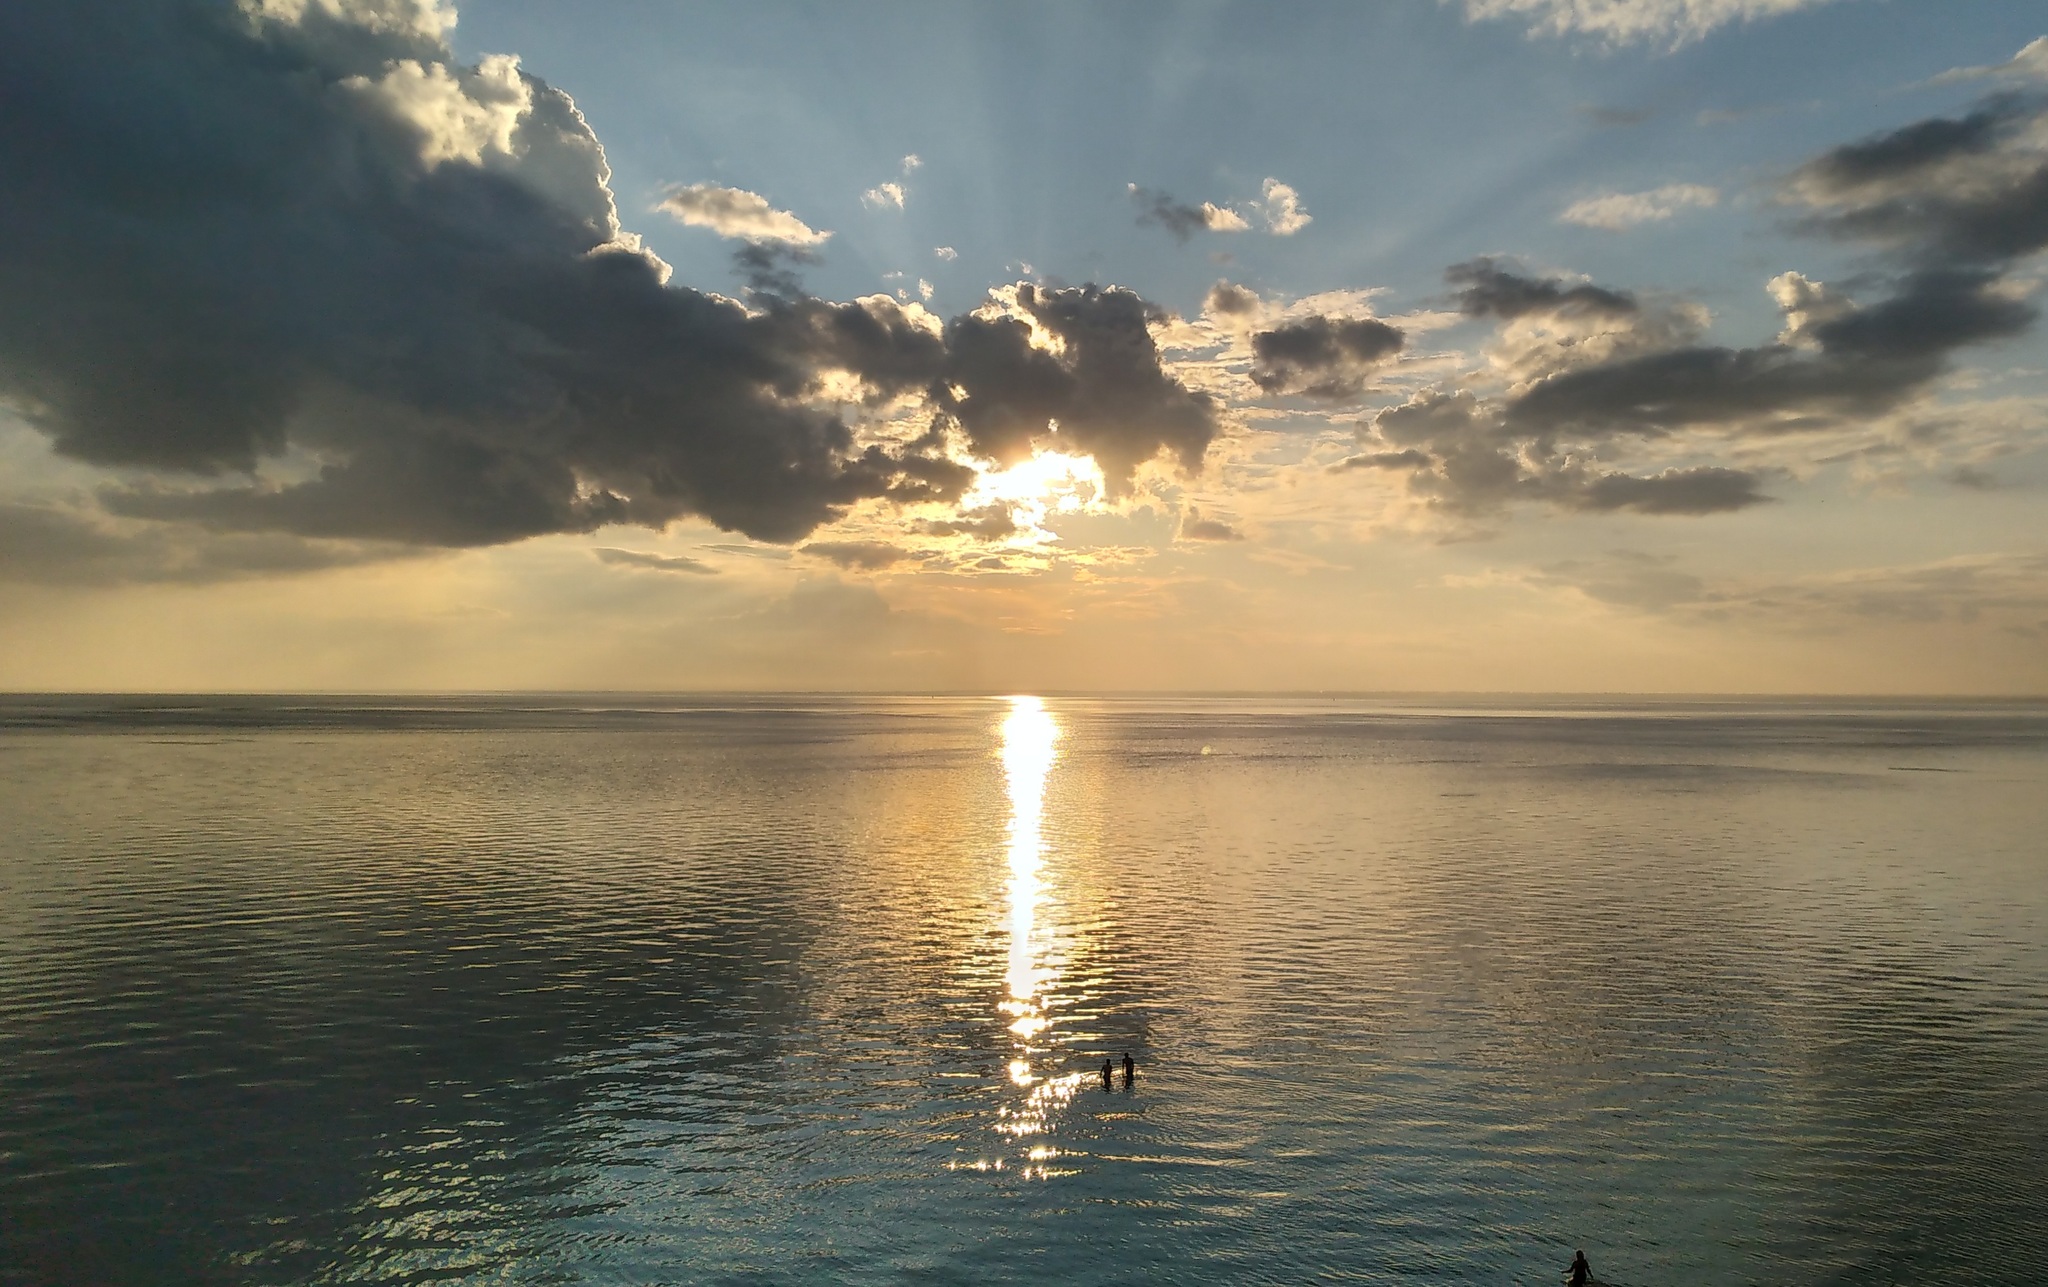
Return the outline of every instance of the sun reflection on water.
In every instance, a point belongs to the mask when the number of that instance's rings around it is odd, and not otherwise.
[[[1075,1096],[1088,1078],[1086,1072],[1041,1076],[1033,1070],[1033,1056],[1048,1053],[1037,1041],[1054,1023],[1047,1011],[1047,988],[1053,980],[1050,970],[1041,964],[1037,917],[1044,891],[1042,819],[1046,781],[1057,754],[1060,728],[1039,697],[1009,697],[1010,710],[1001,727],[1001,756],[1011,810],[1008,829],[1008,898],[1009,948],[1005,998],[997,1005],[1016,1044],[1007,1070],[1011,1084],[1027,1092],[1021,1102],[999,1109],[997,1131],[1016,1142],[1048,1133],[1051,1115]],[[1027,1149],[1019,1173],[1038,1178],[1065,1173],[1049,1167],[1061,1150],[1040,1142]],[[1005,1169],[1001,1159],[970,1164],[976,1170]]]

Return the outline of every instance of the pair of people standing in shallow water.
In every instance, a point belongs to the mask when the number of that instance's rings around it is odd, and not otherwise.
[[[1135,1063],[1127,1052],[1122,1055],[1122,1067],[1123,1085],[1126,1090],[1131,1089],[1134,1083]],[[1102,1084],[1105,1091],[1112,1089],[1113,1075],[1112,1061],[1106,1058],[1101,1068]]]

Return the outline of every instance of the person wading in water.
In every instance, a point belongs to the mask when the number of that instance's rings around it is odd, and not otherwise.
[[[1132,1088],[1134,1080],[1135,1063],[1127,1052],[1122,1057],[1123,1085],[1127,1090]]]
[[[1567,1287],[1585,1287],[1592,1282],[1590,1267],[1583,1250],[1579,1249],[1576,1253],[1566,1279]]]

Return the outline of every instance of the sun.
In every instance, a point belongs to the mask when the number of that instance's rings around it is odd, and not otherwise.
[[[1042,526],[1051,514],[1101,510],[1106,489],[1102,471],[1091,457],[1040,449],[1027,459],[1008,467],[982,471],[960,502],[962,510],[1000,508],[1006,511],[1018,528],[1018,538],[1023,544],[1045,544],[1058,538]]]

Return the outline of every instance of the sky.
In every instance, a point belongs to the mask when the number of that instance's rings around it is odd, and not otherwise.
[[[1305,0],[1293,4],[679,3],[650,0],[14,0],[0,20],[0,690],[1113,690],[2048,694],[2048,333],[2040,319],[2048,237],[2048,26],[2037,3],[1935,0]]]

